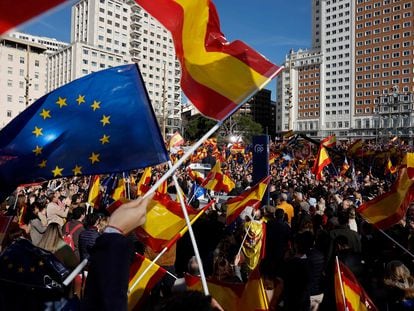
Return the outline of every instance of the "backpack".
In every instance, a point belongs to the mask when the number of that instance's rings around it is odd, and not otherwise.
[[[73,236],[74,232],[76,232],[79,228],[83,226],[82,224],[77,224],[69,233],[69,226],[68,223],[65,227],[65,232],[63,238],[63,239],[67,245],[68,244],[72,249],[73,250],[75,250],[75,245],[73,240]]]

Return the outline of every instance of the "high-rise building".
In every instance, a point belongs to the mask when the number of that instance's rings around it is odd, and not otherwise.
[[[166,135],[172,135],[174,131],[181,128],[181,109],[180,66],[176,60],[174,46],[170,35],[165,28],[139,7],[134,1],[126,0],[80,0],[72,8],[71,45],[50,57],[50,64],[48,85],[50,91],[72,80],[93,72],[133,61],[138,64],[148,91],[153,107],[161,128],[165,131]]]
[[[161,128],[168,136],[181,129],[181,115],[182,111],[180,82],[181,72],[181,68],[175,54],[175,50],[171,35],[158,21],[153,18],[133,1],[129,1],[132,9],[131,22],[131,56],[133,61],[138,63],[150,97],[154,108],[155,113]]]
[[[414,85],[412,65],[414,60],[412,46],[413,42],[413,0],[313,0],[312,20],[312,49],[306,51],[290,52],[287,56],[284,64],[289,72],[279,75],[277,86],[278,90],[277,127],[279,131],[293,130],[306,132],[320,137],[335,133],[339,137],[358,137],[373,138],[379,135],[392,135],[411,136],[409,128],[414,124],[413,112],[413,97]],[[304,110],[306,106],[310,109],[312,105],[315,110],[319,105],[319,115],[314,115],[318,111],[313,111],[314,120],[310,120],[312,111]],[[314,55],[314,64],[299,59],[309,57],[310,53]],[[311,97],[309,88],[312,84],[319,85]]]
[[[29,105],[46,93],[47,78],[47,47],[30,40],[24,39],[20,39],[13,37],[5,36],[0,38],[0,129],[8,123]]]

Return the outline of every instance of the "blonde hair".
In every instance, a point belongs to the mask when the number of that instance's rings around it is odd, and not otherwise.
[[[414,298],[414,280],[409,270],[401,261],[395,260],[387,263],[385,274],[384,283],[388,286],[400,289],[404,291],[405,298]]]
[[[63,241],[63,239],[61,231],[59,224],[55,223],[50,223],[47,228],[37,246],[53,253],[57,252],[56,251],[59,247],[60,241]]]

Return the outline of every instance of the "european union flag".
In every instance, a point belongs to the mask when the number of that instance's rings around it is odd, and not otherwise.
[[[116,67],[97,72],[76,80],[55,90],[39,99],[11,122],[0,133],[0,189],[9,191],[18,185],[23,183],[46,180],[68,176],[101,174],[125,171],[151,166],[168,161],[168,155],[141,76],[136,64]]]

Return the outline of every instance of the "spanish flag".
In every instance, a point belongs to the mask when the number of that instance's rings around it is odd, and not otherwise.
[[[336,135],[331,135],[327,137],[322,140],[321,141],[320,143],[325,147],[331,148],[336,146]]]
[[[343,176],[346,174],[350,167],[349,163],[348,162],[347,157],[345,157],[344,161],[341,168],[340,175]]]
[[[391,174],[395,174],[397,171],[397,167],[393,165],[390,158],[388,158],[387,165],[386,164],[385,174],[389,173]]]
[[[92,179],[92,183],[90,188],[88,197],[88,201],[87,201],[92,207],[97,208],[99,207],[99,202],[101,197],[100,190],[100,177],[99,175],[95,175]]]
[[[360,155],[364,154],[363,153],[364,142],[360,139],[358,139],[354,142],[348,147],[347,154],[352,157],[353,156]]]
[[[216,161],[216,163],[212,170],[209,173],[206,178],[201,185],[204,188],[217,192],[225,192],[227,193],[231,191],[235,187],[235,183],[231,180],[232,179],[222,172],[221,167],[221,163],[220,161]]]
[[[129,286],[128,295],[128,310],[139,310],[142,306],[149,294],[152,289],[164,276],[166,274],[166,270],[154,263],[150,269],[142,276],[143,272],[151,265],[151,261],[143,256],[137,253],[132,264],[130,268]]]
[[[164,182],[160,184],[160,185],[157,189],[156,191],[162,194],[167,194],[168,187],[168,183],[166,179]]]
[[[163,194],[156,192],[153,198],[147,208],[146,220],[145,224],[139,227],[135,231],[139,240],[152,249],[156,253],[160,252],[186,225],[185,219],[182,210],[180,203],[173,200],[171,198],[168,194]],[[193,218],[200,212],[187,205],[187,212],[191,220]]]
[[[390,191],[377,197],[370,201],[363,203],[358,209],[358,211],[362,217],[380,229],[387,229],[402,219],[406,213],[409,205],[414,199],[414,179],[409,177],[406,167],[402,167],[398,172],[398,177]]]
[[[191,180],[196,182],[198,184],[202,184],[202,183],[204,179],[201,173],[197,171],[192,170],[189,166],[187,169],[187,171],[188,175]]]
[[[184,144],[184,139],[177,130],[171,138],[169,143],[169,147],[170,149],[174,147],[178,147]]]
[[[260,207],[263,196],[271,179],[271,175],[262,180],[253,187],[243,192],[243,193],[236,197],[229,199],[226,203],[227,210],[226,211],[226,224],[228,225],[235,221],[240,214],[246,207],[250,206],[257,210]]]
[[[210,0],[136,0],[137,4],[149,13],[161,23],[171,32],[174,42],[177,57],[180,61],[182,70],[181,85],[184,93],[202,114],[212,119],[223,120],[232,112],[247,98],[263,87],[283,69],[273,64],[241,41],[228,42],[222,33],[216,8]]]
[[[335,276],[335,293],[337,309],[339,311],[345,310],[362,311],[374,311],[378,310],[365,291],[359,283],[350,269],[337,259],[336,261]]]
[[[140,196],[144,194],[149,190],[151,181],[151,167],[146,167],[137,185],[137,195]]]
[[[118,180],[117,185],[112,195],[112,199],[115,200],[115,201],[120,199],[121,198],[126,198],[126,186],[125,179],[122,177],[121,176]]]
[[[263,283],[258,270],[256,268],[251,274],[247,283],[246,284],[240,283],[232,283],[224,282],[212,279],[208,279],[207,283],[210,293],[224,309],[224,310],[251,311],[265,311],[269,310],[269,305],[268,300]],[[190,275],[186,274],[185,278],[188,290],[195,290],[202,291],[202,286],[200,277]]]
[[[317,157],[316,157],[313,168],[312,169],[312,173],[315,174],[317,180],[320,180],[322,177],[322,172],[325,167],[331,163],[331,160],[327,151],[324,146],[320,145]]]

